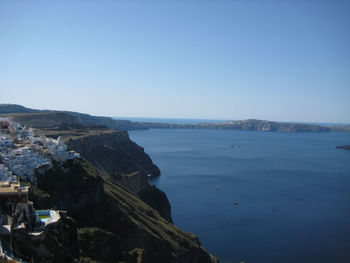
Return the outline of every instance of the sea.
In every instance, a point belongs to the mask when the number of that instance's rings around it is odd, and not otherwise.
[[[144,148],[161,171],[162,175],[149,181],[166,193],[171,204],[174,224],[186,231],[196,234],[207,251],[214,255],[223,263],[282,263],[350,263],[350,151],[334,148],[338,145],[350,144],[350,133],[333,132],[315,133],[299,133],[190,129],[151,129],[145,130],[129,131],[130,138]],[[182,120],[172,120],[178,124]]]

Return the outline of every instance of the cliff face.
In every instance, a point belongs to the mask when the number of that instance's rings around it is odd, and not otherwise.
[[[171,206],[167,197],[166,194],[159,189],[155,186],[151,186],[148,181],[146,176],[141,172],[134,172],[136,173],[126,175],[114,174],[113,179],[120,184],[126,187],[138,196],[142,200],[156,210],[166,219],[170,222],[172,222],[171,213]]]
[[[156,176],[161,173],[143,149],[130,140],[127,133],[105,128],[104,124],[128,126],[131,122],[120,122],[110,119],[66,112],[52,112],[48,111],[30,112],[10,114],[17,122],[41,129],[35,131],[50,137],[62,136],[69,148],[80,153],[83,158],[66,161],[64,165],[53,162],[53,166],[49,171],[37,170],[37,185],[30,188],[30,197],[36,209],[45,209],[52,208],[66,211],[72,217],[79,228],[77,234],[72,222],[64,221],[47,230],[40,239],[19,231],[15,233],[14,248],[22,255],[28,255],[37,262],[94,262],[155,263],[200,263],[219,262],[206,252],[195,235],[182,231],[171,223],[170,205],[165,194],[154,186],[150,186],[147,179],[148,175]]]
[[[197,263],[215,262],[213,258],[209,255],[201,245],[197,237],[192,234],[184,232],[166,220],[154,209],[141,200],[129,190],[121,185],[112,177],[100,176],[98,172],[91,164],[81,159],[75,159],[67,163],[64,167],[54,166],[52,170],[43,174],[38,174],[38,187],[31,193],[32,200],[42,200],[37,206],[52,203],[58,209],[67,210],[81,228],[78,232],[79,247],[82,255],[82,260],[101,260],[105,262],[142,262]]]
[[[75,219],[80,218],[80,223],[87,224],[94,221],[94,216],[98,216],[90,212],[97,209],[104,196],[103,185],[103,180],[97,173],[93,165],[86,161],[76,159],[70,160],[62,166],[61,166],[54,162],[53,168],[43,173],[37,173],[38,185],[30,187],[30,197],[34,204],[35,208],[40,209],[54,208],[57,209],[70,211],[70,215]]]
[[[131,140],[126,132],[109,129],[98,126],[82,126],[79,128],[65,127],[68,129],[63,129],[63,127],[37,130],[37,132],[49,137],[57,138],[59,135],[63,138],[69,149],[78,152],[96,167],[104,175],[108,177],[111,176],[122,185],[128,188],[134,193],[138,195],[141,199],[154,208],[165,218],[171,222],[171,207],[166,195],[159,189],[150,185],[147,180],[148,176],[158,176],[160,172],[157,166],[153,164],[151,158],[145,153],[143,148],[139,146]]]
[[[151,186],[148,182],[147,177],[151,175],[156,176],[161,175],[158,167],[154,165],[150,157],[145,153],[143,148],[132,142],[126,132],[116,131],[109,133],[105,133],[82,136],[75,138],[66,139],[69,149],[73,150],[80,153],[85,158],[99,169],[107,174],[112,176],[115,181],[121,184],[139,196],[142,200],[155,209],[166,219],[171,222],[171,207],[166,195],[162,191],[155,187]]]
[[[143,148],[132,142],[126,132],[116,131],[115,132],[102,134],[85,136],[75,139],[71,139],[67,141],[67,146],[71,149],[79,153],[101,170],[103,170],[110,174],[118,173],[119,174],[129,174],[140,171],[146,174],[150,174],[154,176],[160,175],[160,171],[156,165],[154,165],[150,157],[145,153]]]

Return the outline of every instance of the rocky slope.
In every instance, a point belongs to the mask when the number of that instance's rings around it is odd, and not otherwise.
[[[79,228],[77,236],[72,221],[66,220],[48,230],[40,239],[21,232],[16,233],[14,248],[20,256],[27,255],[39,262],[120,262],[131,263],[166,262],[175,263],[218,262],[201,245],[197,237],[174,226],[171,222],[170,205],[165,194],[155,187],[148,185],[147,175],[157,176],[160,172],[143,149],[129,139],[128,133],[109,129],[100,123],[84,124],[80,117],[66,112],[51,112],[47,111],[33,112],[29,111],[25,113],[6,114],[20,123],[39,128],[35,131],[51,137],[62,136],[71,149],[77,150],[84,158],[70,160],[63,164],[53,162],[53,166],[50,170],[36,169],[37,185],[30,187],[30,198],[37,209],[50,209],[65,210],[72,217]]]
[[[67,143],[69,149],[79,152],[82,156],[95,165],[100,170],[108,174],[113,176],[114,180],[120,183],[139,196],[142,200],[155,209],[165,218],[171,222],[171,206],[166,196],[162,191],[148,183],[147,176],[160,176],[160,171],[158,167],[154,165],[150,157],[145,153],[143,148],[132,142],[126,132],[114,131],[113,132],[82,136],[78,138],[68,138]]]
[[[127,133],[118,131],[114,131],[109,133],[102,133],[94,135],[88,135],[77,138],[71,138],[67,140],[67,146],[71,149],[79,153],[101,170],[103,170],[110,174],[118,173],[119,174],[130,174],[141,170],[144,174],[150,174],[154,176],[160,175],[160,172],[157,166],[153,164],[152,159],[143,151],[145,150],[135,143],[131,141]]]
[[[97,167],[101,174],[107,176],[112,175],[114,179],[137,195],[145,202],[155,209],[165,218],[171,222],[171,207],[166,195],[162,191],[155,187],[150,185],[147,180],[148,176],[157,176],[161,174],[158,168],[152,161],[149,156],[145,153],[143,148],[132,142],[126,132],[103,128],[99,127],[95,129],[91,126],[82,126],[78,129],[61,129],[63,128],[56,129],[52,128],[39,131],[46,136],[55,138],[61,136],[70,149],[80,153],[86,159]]]
[[[101,176],[94,166],[84,159],[76,159],[68,162],[62,167],[56,165],[48,172],[42,174],[38,173],[38,186],[32,189],[31,198],[38,208],[46,208],[50,204],[58,209],[66,210],[76,220],[76,224],[81,228],[78,232],[78,242],[81,254],[81,260],[87,262],[94,260],[101,262],[136,262],[149,263],[166,262],[197,263],[216,262],[216,259],[209,255],[201,245],[197,237],[192,234],[184,232],[166,220],[154,209],[141,200],[129,190],[121,185],[112,177]]]

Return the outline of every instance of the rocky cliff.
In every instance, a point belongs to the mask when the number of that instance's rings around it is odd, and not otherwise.
[[[149,184],[147,178],[150,176],[157,176],[161,174],[158,168],[140,146],[130,140],[126,132],[115,131],[111,133],[84,136],[74,139],[70,138],[67,142],[69,148],[79,153],[102,171],[113,176],[114,180],[126,187],[134,193],[138,195],[142,200],[155,209],[165,218],[172,223],[171,214],[171,207],[166,195],[156,187]]]
[[[74,128],[64,129],[61,127],[57,129],[53,128],[37,131],[47,136],[56,138],[60,135],[68,146],[69,149],[78,152],[98,169],[102,175],[111,176],[117,181],[137,195],[145,202],[155,209],[165,218],[171,222],[171,207],[166,195],[162,191],[148,183],[148,177],[161,175],[158,167],[154,164],[149,156],[145,153],[143,148],[132,142],[126,132],[106,128],[87,126],[83,126],[78,129]]]
[[[216,259],[209,255],[201,245],[197,237],[192,234],[184,232],[166,220],[154,209],[141,200],[133,193],[112,177],[101,176],[94,166],[84,159],[76,159],[67,162],[64,166],[55,165],[51,170],[45,173],[37,173],[38,185],[31,191],[31,198],[36,204],[37,208],[45,208],[49,204],[59,209],[66,210],[75,220],[79,227],[78,236],[78,241],[82,262],[88,262],[94,260],[101,262],[131,262],[154,263],[161,262],[178,263],[216,262]]]
[[[215,258],[206,252],[195,235],[187,233],[176,227],[171,222],[171,216],[170,205],[165,194],[155,187],[149,185],[147,177],[160,175],[160,171],[141,147],[130,140],[126,132],[109,129],[99,123],[81,124],[91,120],[89,116],[77,116],[63,112],[33,112],[27,111],[26,113],[6,114],[23,124],[37,127],[36,133],[51,137],[62,136],[70,149],[80,152],[83,158],[70,160],[63,164],[53,162],[53,167],[47,171],[40,169],[36,171],[37,185],[30,187],[30,197],[37,209],[45,209],[52,208],[66,211],[74,220],[79,229],[76,236],[75,229],[69,221],[62,222],[46,232],[40,239],[21,232],[16,233],[16,239],[14,247],[20,255],[27,255],[35,259],[34,262],[96,262],[155,263],[159,262],[180,263],[218,262]],[[66,250],[67,246],[73,250]]]
[[[114,131],[109,133],[91,134],[77,138],[71,138],[67,140],[67,146],[71,149],[79,153],[101,170],[103,170],[110,174],[118,173],[119,174],[129,174],[140,171],[144,174],[149,174],[153,176],[159,176],[160,172],[157,166],[153,164],[151,158],[145,153],[143,148],[132,142],[126,132]]]

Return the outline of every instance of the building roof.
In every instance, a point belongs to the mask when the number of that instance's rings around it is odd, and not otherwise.
[[[16,194],[20,194],[23,193],[27,194],[28,192],[29,187],[27,186],[21,186],[19,181],[13,182],[7,181],[4,181],[0,182],[0,195]]]

